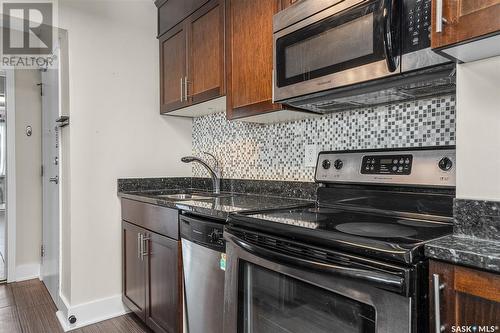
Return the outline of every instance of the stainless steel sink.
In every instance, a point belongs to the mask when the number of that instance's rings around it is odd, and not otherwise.
[[[230,197],[232,195],[227,193],[222,193],[204,192],[194,192],[191,194],[205,197],[216,198]]]
[[[205,199],[205,200],[213,198],[211,196],[207,196],[195,194],[170,194],[168,195],[158,195],[159,198],[175,200],[181,201],[184,200],[201,200]]]
[[[214,198],[228,197],[232,195],[228,194],[225,194],[206,192],[195,192],[191,193],[176,194],[160,195],[156,196],[159,198],[172,200],[176,201],[197,200],[208,200]]]

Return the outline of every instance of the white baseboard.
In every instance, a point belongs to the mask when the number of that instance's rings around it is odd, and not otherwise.
[[[64,296],[60,295],[62,303],[62,309],[56,313],[56,315],[61,325],[65,332],[76,329],[116,317],[126,314],[131,311],[123,304],[121,295],[122,294],[89,302],[71,306]],[[77,320],[75,324],[70,324],[68,319],[71,315],[75,316]]]
[[[36,263],[38,264],[30,264],[20,265],[15,267],[15,281],[17,282],[38,278],[39,280],[40,276],[40,264]]]

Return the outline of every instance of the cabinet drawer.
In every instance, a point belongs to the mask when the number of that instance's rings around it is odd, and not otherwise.
[[[144,203],[127,199],[122,199],[122,219],[128,222],[165,236],[175,239],[179,239],[179,232],[178,211],[174,209]]]

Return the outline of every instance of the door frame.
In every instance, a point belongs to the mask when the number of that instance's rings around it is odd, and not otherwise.
[[[6,117],[7,121],[6,130],[7,136],[6,141],[7,151],[6,158],[7,162],[6,171],[6,230],[7,228],[6,238],[7,282],[16,282],[16,205],[16,183],[15,134],[15,114],[15,69],[9,70],[1,71],[0,75],[5,75],[6,81]]]

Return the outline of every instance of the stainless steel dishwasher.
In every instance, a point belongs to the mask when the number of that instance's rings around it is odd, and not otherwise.
[[[180,220],[184,277],[185,319],[186,327],[184,332],[193,333],[220,333],[223,329],[223,315],[225,260],[225,242],[223,236],[224,223],[192,216],[181,215]]]

